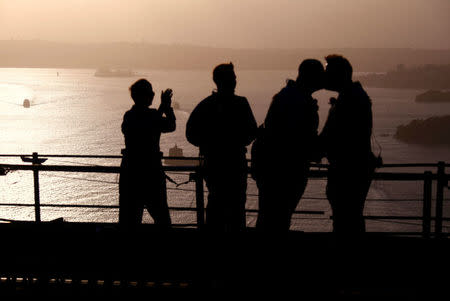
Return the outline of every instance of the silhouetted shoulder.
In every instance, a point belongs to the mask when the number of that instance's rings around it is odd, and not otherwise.
[[[200,101],[198,105],[203,105],[208,104],[214,101],[215,97],[216,94],[214,93],[210,95],[205,98],[201,101]]]
[[[295,82],[292,80],[287,80],[286,85],[285,87],[284,87],[277,93],[273,96],[273,101],[277,101],[288,98],[289,97],[294,93],[295,86]]]
[[[314,115],[314,119],[318,111],[318,107],[317,100],[313,99],[310,94],[305,93],[300,90],[296,82],[292,80],[287,80],[286,85],[278,93],[274,95],[265,120],[266,127],[284,125],[287,123],[298,123],[301,128],[299,121],[303,118],[308,119]]]
[[[234,107],[238,114],[238,115],[235,116],[241,116],[242,121],[247,124],[246,127],[250,128],[252,133],[253,140],[255,138],[256,134],[257,125],[254,116],[249,102],[246,97],[240,96],[235,96],[234,99]]]
[[[235,100],[245,102],[249,103],[248,102],[248,101],[246,97],[242,96],[235,95]]]
[[[349,96],[356,100],[357,101],[362,104],[371,104],[371,100],[367,93],[362,86],[360,82],[354,82]]]
[[[205,125],[208,121],[208,117],[211,111],[211,106],[213,103],[213,94],[204,99],[199,102],[195,107],[191,113],[187,121],[186,126],[186,137],[189,142],[195,146],[199,146],[204,143],[206,135],[207,135],[208,129]]]
[[[250,106],[249,102],[247,98],[242,96],[237,96],[236,94],[235,99],[235,101],[239,104],[246,107],[250,107]]]
[[[122,126],[122,132],[125,133],[131,130],[136,130],[140,128],[155,127],[159,128],[159,126],[163,118],[161,113],[157,110],[153,108],[143,108],[145,109],[133,107],[124,114]]]
[[[134,113],[133,109],[131,109],[124,113],[123,120],[121,127],[123,133],[126,134],[129,132],[130,128],[130,123],[132,123],[135,119],[136,121],[135,111]]]
[[[157,110],[153,108],[137,109],[133,107],[125,113],[123,119],[132,121],[133,120],[137,120],[147,118],[149,118],[156,121],[162,117],[161,113]]]
[[[284,105],[289,105],[286,102],[290,103],[294,101],[297,105],[301,105],[310,104],[317,107],[317,101],[310,96],[303,92],[299,89],[297,83],[293,80],[290,79],[286,81],[286,86],[281,89],[278,93],[274,95],[273,100],[274,102],[278,102],[285,103]]]
[[[193,112],[194,114],[195,115],[199,113],[211,113],[211,107],[215,107],[222,99],[218,95],[217,93],[213,93],[201,101],[199,103],[195,108]],[[227,106],[232,106],[230,107],[236,106],[248,108],[250,108],[249,102],[248,101],[246,97],[235,95],[231,96],[233,97],[228,97],[224,99],[224,104]],[[206,110],[208,112],[203,112]]]
[[[289,78],[286,82],[286,86],[282,88],[278,94],[279,95],[281,96],[287,94],[291,93],[297,89],[296,86],[296,82],[294,80],[290,79]]]
[[[213,102],[219,99],[220,99],[220,97],[218,93],[212,93],[212,94],[205,98],[202,102],[208,103]],[[237,95],[234,95],[230,97],[229,96],[225,98],[228,100],[240,101],[244,103],[248,103],[248,101],[246,97],[241,96]]]
[[[215,100],[214,94],[211,94],[199,102],[195,107],[192,113],[191,112],[191,116],[194,115],[193,117],[195,118],[197,114],[204,113],[205,110],[208,110],[209,107],[214,104],[214,100]]]

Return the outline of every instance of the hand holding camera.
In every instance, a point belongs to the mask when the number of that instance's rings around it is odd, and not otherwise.
[[[173,93],[172,89],[166,89],[166,90],[161,92],[161,109],[165,110],[164,111],[170,108],[171,106]]]

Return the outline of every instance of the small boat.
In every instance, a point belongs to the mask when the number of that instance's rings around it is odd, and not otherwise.
[[[94,76],[99,77],[131,77],[136,76],[136,73],[129,69],[112,69],[104,67],[97,69],[94,75]]]
[[[25,99],[23,102],[23,107],[26,108],[30,108],[31,103],[30,103],[29,99]]]
[[[198,165],[198,161],[196,160],[182,159],[184,157],[182,148],[179,148],[176,143],[175,146],[169,149],[169,157],[175,157],[178,159],[165,159],[164,162],[165,165],[178,166],[196,166]]]
[[[173,109],[176,110],[180,110],[180,104],[178,102],[174,102],[172,105]]]

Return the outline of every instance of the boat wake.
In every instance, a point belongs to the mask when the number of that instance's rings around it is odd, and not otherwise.
[[[35,96],[34,98],[35,93],[34,93],[33,89],[23,85],[13,84],[6,84],[2,83],[0,86],[0,103],[17,106],[24,107],[28,107],[34,104]]]

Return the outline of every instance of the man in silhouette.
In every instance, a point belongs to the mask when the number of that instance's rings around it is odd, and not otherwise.
[[[373,160],[373,154],[371,150],[372,118],[371,100],[359,82],[352,82],[352,67],[347,59],[339,55],[328,55],[326,59],[325,88],[339,93],[338,98],[330,100],[331,106],[328,117],[320,136],[321,143],[329,164],[327,190],[327,196],[333,212],[333,231],[341,234],[361,233],[365,232],[365,224],[363,213],[365,200],[369,189],[374,169]]]
[[[223,232],[234,232],[244,230],[246,225],[245,204],[246,200],[247,178],[246,146],[250,144],[255,137],[257,125],[247,98],[235,95],[236,79],[233,63],[218,65],[213,72],[213,78],[218,90],[198,104],[189,117],[186,128],[186,136],[188,141],[200,149],[200,155],[204,157],[204,176],[209,192],[206,214],[206,224],[209,230]]]
[[[313,99],[312,94],[316,91],[323,88],[324,68],[320,61],[312,59],[306,59],[299,65],[297,80],[288,80],[286,86],[274,96],[263,125],[262,132],[264,143],[259,151],[264,152],[261,158],[261,165],[256,173],[256,180],[259,191],[259,212],[257,222],[257,229],[266,232],[285,232],[289,230],[292,216],[304,192],[307,183],[310,162],[315,154],[319,121],[317,100]]]
[[[121,165],[119,188],[119,224],[126,229],[132,229],[141,223],[145,206],[158,227],[164,229],[170,228],[171,222],[167,202],[165,173],[162,168],[160,146],[160,134],[174,131],[176,127],[175,116],[171,105],[172,91],[168,89],[161,93],[161,104],[158,109],[148,108],[152,103],[155,94],[150,83],[144,79],[140,79],[130,87],[131,96],[135,104],[125,114],[123,118],[122,131],[124,135],[126,148],[122,151],[123,157]]]

